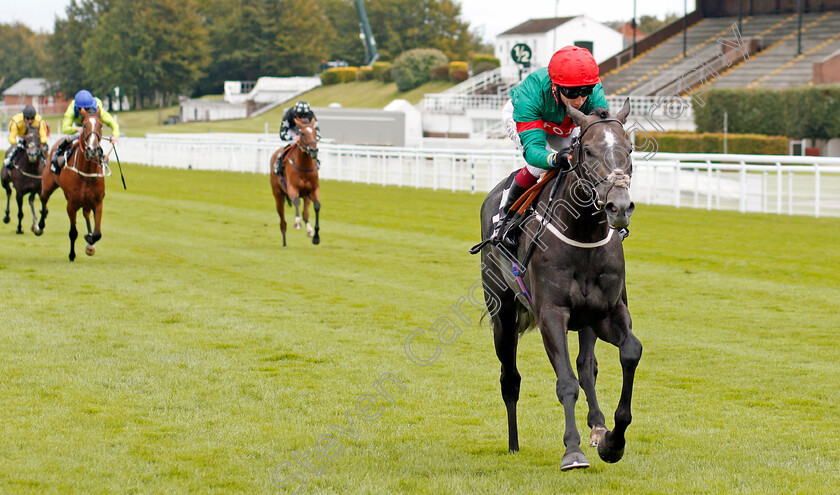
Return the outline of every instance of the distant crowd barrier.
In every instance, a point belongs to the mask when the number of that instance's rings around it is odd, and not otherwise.
[[[633,157],[634,169],[631,190],[634,200],[639,203],[784,214],[798,214],[818,216],[840,216],[840,158],[755,155],[655,153],[634,152]],[[319,155],[322,179],[404,187],[427,188],[478,193],[488,191],[511,172],[524,164],[520,154],[512,149],[489,150],[405,148],[398,147],[341,145],[321,143]],[[117,150],[122,161],[154,166],[267,174],[270,170],[270,155],[282,145],[273,135],[157,135],[144,138],[121,138]]]

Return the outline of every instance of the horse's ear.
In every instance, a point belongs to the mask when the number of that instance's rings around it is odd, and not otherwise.
[[[622,125],[626,123],[626,120],[630,112],[630,101],[629,97],[625,99],[624,104],[621,109],[616,115],[616,117],[622,124]]]
[[[567,113],[575,125],[582,127],[589,123],[589,118],[582,112],[572,107],[567,101],[566,106]]]

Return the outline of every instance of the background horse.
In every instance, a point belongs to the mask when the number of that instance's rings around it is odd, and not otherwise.
[[[501,363],[501,392],[508,414],[509,451],[519,451],[516,417],[516,404],[519,396],[520,376],[516,366],[517,341],[526,329],[538,324],[544,345],[556,375],[556,393],[565,411],[564,453],[560,470],[590,466],[580,447],[580,438],[575,421],[575,407],[579,386],[584,389],[589,407],[590,445],[597,446],[599,455],[607,462],[617,462],[623,455],[626,429],[631,421],[631,397],[635,370],[641,356],[641,344],[631,331],[631,320],[627,305],[624,259],[620,236],[613,230],[627,226],[634,207],[629,194],[631,145],[623,128],[629,109],[629,100],[613,119],[604,108],[589,116],[567,106],[568,113],[575,124],[581,127],[580,140],[573,149],[572,168],[558,189],[556,201],[549,201],[551,182],[537,196],[535,213],[521,225],[525,232],[514,255],[522,261],[532,238],[538,243],[525,274],[518,278],[513,273],[511,260],[497,247],[487,244],[482,249],[482,279],[487,307],[491,314],[496,353]],[[597,337],[618,347],[623,375],[623,383],[613,431],[608,431],[595,394],[596,362],[594,348]],[[504,182],[495,187],[484,201],[481,212],[483,239],[493,231],[492,217],[498,210]],[[568,330],[578,331],[580,346],[577,361],[578,381],[571,366],[567,338]]]
[[[60,186],[67,200],[67,213],[71,224],[69,233],[70,243],[69,261],[75,260],[75,243],[78,233],[76,226],[77,211],[81,208],[86,221],[87,233],[84,237],[86,241],[85,253],[91,257],[95,252],[94,244],[102,237],[100,228],[105,187],[106,166],[100,142],[102,138],[102,122],[97,112],[89,113],[81,109],[82,123],[82,130],[77,144],[73,146],[65,165],[61,170],[57,178],[50,168],[46,168],[43,175],[41,195],[42,205],[42,217],[40,223],[42,230],[48,213],[47,203],[52,192]],[[94,214],[95,228],[91,231],[90,214],[92,210]],[[57,144],[51,151],[51,156],[55,153]]]
[[[283,238],[283,246],[286,247],[286,223],[284,215],[284,200],[295,206],[295,229],[301,229],[300,198],[304,198],[303,215],[303,221],[306,226],[307,235],[311,236],[313,244],[320,244],[319,227],[319,214],[320,210],[318,169],[320,165],[317,160],[318,146],[317,132],[314,127],[314,121],[296,119],[295,121],[300,133],[298,144],[293,144],[284,157],[280,172],[282,177],[274,173],[270,173],[270,180],[278,214],[280,218],[280,226]],[[309,222],[309,205],[311,201],[314,205],[314,209],[316,218],[314,230]],[[271,158],[272,171],[277,158],[282,152],[285,148],[275,151]]]
[[[36,194],[40,195],[42,174],[46,164],[46,159],[40,138],[40,129],[36,126],[27,126],[27,132],[24,138],[25,148],[25,153],[18,153],[11,164],[12,170],[4,168],[0,174],[2,185],[7,194],[7,201],[3,223],[10,223],[9,208],[11,193],[10,183],[14,184],[18,209],[18,219],[17,234],[23,234],[21,222],[24,215],[22,209],[24,196],[29,193],[29,202],[33,221],[31,229],[37,236],[43,233],[42,229],[38,224],[38,218],[35,211],[34,202]]]

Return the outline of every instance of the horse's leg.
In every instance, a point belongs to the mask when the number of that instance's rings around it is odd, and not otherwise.
[[[517,317],[516,306],[512,298],[501,306],[498,312],[493,318],[494,340],[496,354],[501,364],[501,373],[500,377],[501,391],[507,412],[509,440],[509,452],[514,453],[519,451],[516,408],[519,397],[521,377],[516,366],[516,356],[518,340]]]
[[[556,306],[543,308],[540,314],[539,325],[542,334],[544,346],[557,377],[556,392],[559,400],[564,407],[565,421],[564,443],[566,450],[561,462],[561,470],[590,467],[588,462],[580,447],[580,437],[575,420],[575,406],[579,392],[579,384],[574,374],[569,356],[567,337],[567,331],[570,314],[569,309]]]
[[[48,214],[47,203],[52,193],[57,187],[57,183],[55,175],[52,172],[50,166],[46,166],[42,174],[42,183],[40,195],[42,207],[41,212],[41,217],[38,224],[41,231],[45,228],[45,220]]]
[[[614,430],[606,432],[604,439],[598,446],[598,453],[602,460],[611,463],[617,462],[623,456],[625,443],[625,432],[632,420],[631,407],[632,391],[635,371],[642,354],[642,345],[632,332],[632,327],[630,315],[626,305],[621,303],[603,323],[594,329],[598,337],[618,347],[623,378],[622,389],[614,418],[615,422]]]
[[[300,192],[297,186],[293,184],[291,180],[287,180],[287,184],[286,193],[288,197],[291,201],[295,208],[294,227],[296,229],[301,229],[300,204]]]
[[[75,250],[75,242],[78,236],[78,232],[76,227],[77,207],[70,201],[68,201],[67,206],[67,211],[70,222],[69,239],[70,237],[70,248],[69,259],[72,263],[76,257]]]
[[[605,418],[598,404],[595,387],[598,370],[594,349],[597,338],[592,329],[588,327],[579,331],[579,352],[576,364],[580,386],[584,390],[589,408],[587,423],[591,429],[590,438],[590,446],[597,446],[606,433]]]
[[[42,231],[38,226],[38,216],[37,216],[34,204],[35,204],[35,197],[38,191],[34,191],[30,193],[29,199],[29,203],[32,214],[32,225],[31,229],[34,234],[38,236],[42,235]]]
[[[10,221],[10,205],[11,191],[10,182],[5,174],[7,172],[3,169],[4,175],[2,181],[2,187],[6,190],[7,200],[5,210],[5,214],[3,220],[4,223],[8,224]]]
[[[319,217],[320,209],[321,205],[319,199],[319,189],[316,189],[312,195],[313,199],[313,203],[315,215],[315,223],[314,234],[312,240],[313,244],[320,244],[319,227]]]
[[[16,190],[16,198],[18,209],[18,216],[17,214],[18,221],[18,225],[16,231],[17,234],[23,234],[22,225],[22,220],[24,215],[23,212],[23,199],[24,193],[20,190]]]
[[[280,186],[279,181],[279,177],[273,176],[272,183],[272,189],[276,205],[276,210],[280,218],[280,228],[283,239],[283,247],[286,247],[286,229],[287,225],[285,219],[284,212],[285,206],[284,202],[286,197],[285,193]]]
[[[306,230],[307,236],[312,237],[314,234],[314,230],[309,222],[309,209],[311,201],[310,196],[304,197],[303,211],[302,215]]]
[[[296,195],[293,199],[293,204],[295,208],[294,227],[296,229],[301,229],[302,227],[300,212],[300,197]]]

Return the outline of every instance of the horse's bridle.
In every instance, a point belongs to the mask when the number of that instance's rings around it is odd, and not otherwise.
[[[585,134],[593,125],[603,123],[616,122],[623,127],[623,123],[619,120],[614,118],[606,118],[593,121],[586,125],[578,135],[574,137],[571,147],[575,162],[571,167],[569,172],[575,171],[576,176],[581,177],[577,170],[584,161],[584,151],[582,143],[582,139]],[[629,187],[630,175],[625,172],[621,169],[614,169],[605,177],[600,177],[601,180],[609,180],[610,184],[605,195],[605,199],[613,187]],[[599,194],[594,186],[587,187],[590,196],[592,205],[596,207],[599,211],[602,210],[606,202],[600,198]]]
[[[87,178],[100,178],[110,176],[110,169],[104,161],[104,153],[101,147],[102,135],[101,131],[97,132],[95,126],[86,134],[84,124],[83,129],[79,136],[79,144],[80,150],[88,161],[97,163],[102,172],[97,172],[91,173],[78,170],[75,162],[71,165],[68,160],[66,168],[75,172],[82,177]],[[91,135],[96,136],[98,145],[95,150],[89,149],[87,141]]]
[[[297,166],[289,156],[289,161],[295,169],[301,172],[312,172],[317,170],[320,168],[320,164],[317,159],[317,147],[315,148],[313,149],[308,146],[306,142],[302,139],[304,134],[305,133],[301,132],[300,137],[297,144],[303,152],[310,156],[315,163],[315,167],[308,169],[303,169]],[[317,146],[317,132],[313,130],[316,134],[314,142]]]

